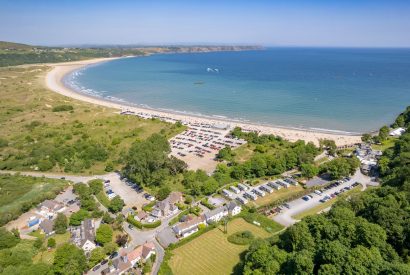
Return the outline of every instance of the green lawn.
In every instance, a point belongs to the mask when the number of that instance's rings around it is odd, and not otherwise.
[[[388,139],[382,142],[381,145],[375,145],[377,144],[372,145],[372,148],[375,150],[379,150],[383,151],[394,146],[394,143],[397,138],[393,137],[388,137]]]
[[[204,274],[208,275],[212,274],[230,274],[235,266],[240,260],[239,255],[248,248],[246,246],[233,244],[227,241],[228,236],[236,232],[247,230],[251,231],[256,237],[265,238],[272,236],[264,230],[247,222],[241,218],[232,220],[228,225],[228,234],[224,234],[221,227],[212,230],[204,234],[182,246],[172,251],[173,256],[170,258],[169,264],[174,274],[179,275],[189,275],[193,274],[197,275]]]
[[[68,185],[67,181],[57,179],[41,178],[14,175],[0,174],[0,226],[5,224],[9,221],[18,217],[21,213],[36,205],[44,200],[53,198]],[[28,208],[28,209],[22,209],[22,205]]]
[[[33,257],[33,262],[35,263],[42,262],[48,264],[52,264],[54,259],[54,254],[55,252],[57,247],[65,243],[69,242],[70,237],[70,233],[66,232],[65,234],[55,234],[44,240],[44,246],[47,246],[47,241],[49,238],[53,238],[56,240],[56,248],[38,252],[38,254]]]

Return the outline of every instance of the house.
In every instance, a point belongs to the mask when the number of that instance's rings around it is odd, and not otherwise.
[[[140,211],[137,215],[134,216],[134,219],[140,222],[147,218],[148,214],[144,211]]]
[[[150,242],[146,243],[142,244],[144,245],[139,246],[132,251],[128,253],[124,254],[126,255],[121,257],[126,257],[126,260],[130,262],[131,266],[134,266],[136,263],[141,261],[144,262],[149,259],[152,255],[156,253],[155,251],[155,247],[154,243]]]
[[[182,203],[183,201],[183,196],[182,192],[178,192],[174,191],[175,192],[171,192],[168,198],[169,199],[169,203],[171,204]]]
[[[38,214],[39,214],[49,219],[51,219],[58,213],[62,212],[66,209],[64,205],[64,204],[61,203],[54,200],[45,200],[45,201],[41,203],[38,207]]]
[[[79,227],[74,227],[70,229],[71,233],[71,241],[86,252],[89,252],[96,248],[96,245],[94,241],[95,239],[95,224],[93,220],[91,219],[87,219],[83,221]]]
[[[189,220],[188,221],[179,223],[172,228],[175,234],[180,237],[183,238],[193,234],[194,233],[198,231],[198,227],[201,223],[205,225],[205,219],[204,215],[202,215]]]
[[[209,224],[210,223],[212,223],[220,221],[223,217],[228,216],[228,210],[225,206],[221,206],[221,207],[216,208],[204,214],[206,222]]]
[[[151,215],[157,218],[166,217],[167,217],[174,214],[178,212],[178,207],[174,204],[170,204],[168,197],[167,199],[157,202],[154,209],[152,210]]]
[[[235,201],[231,201],[227,206],[227,208],[229,215],[234,216],[240,213],[241,211],[241,206],[238,205]]]
[[[53,220],[46,219],[42,221],[39,226],[42,232],[47,236],[53,235],[55,233],[54,228],[54,220]]]
[[[397,128],[391,131],[390,131],[389,135],[391,136],[395,136],[397,137],[402,135],[406,131],[405,128],[399,127],[401,128]]]
[[[154,208],[151,213],[152,216],[156,218],[167,217],[177,213],[178,212],[178,208],[175,204],[183,202],[183,197],[181,192],[171,192],[169,196],[165,199],[161,201],[157,202]]]

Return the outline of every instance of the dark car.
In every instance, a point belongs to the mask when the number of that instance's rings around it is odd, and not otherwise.
[[[129,224],[128,227],[129,229],[133,229],[135,227],[133,225]]]
[[[99,265],[97,265],[91,270],[94,271],[98,270],[101,266]]]
[[[109,256],[109,259],[112,259],[118,256],[118,252],[115,252]]]
[[[105,260],[104,260],[99,264],[103,265],[109,262],[108,261],[106,258]]]

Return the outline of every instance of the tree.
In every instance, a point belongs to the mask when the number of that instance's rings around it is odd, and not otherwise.
[[[364,142],[368,143],[372,140],[372,136],[370,134],[366,133],[362,135],[361,140]]]
[[[55,248],[56,246],[56,240],[53,238],[49,238],[47,242],[47,247],[51,248]]]
[[[335,142],[334,140],[322,139],[318,142],[320,143],[320,147],[327,150],[329,154],[330,155],[335,156],[336,154],[337,147]]]
[[[108,208],[111,212],[115,213],[120,212],[123,208],[125,204],[124,203],[124,202],[121,198],[121,197],[117,195],[111,201]]]
[[[116,244],[112,242],[108,242],[110,243],[106,243],[103,248],[104,249],[104,253],[107,255],[109,255],[113,253],[113,252],[117,250],[117,248],[118,248]]]
[[[319,168],[314,165],[306,163],[307,164],[301,164],[301,172],[302,176],[308,178],[308,179],[312,178],[318,174],[319,170]]]
[[[97,229],[96,234],[96,242],[97,242],[103,245],[112,241],[113,231],[109,225],[107,224],[103,224]]]
[[[19,243],[20,239],[21,238],[17,237],[12,233],[8,231],[3,227],[0,227],[0,250],[2,249],[9,248],[13,247]]]
[[[80,209],[80,210],[74,213],[70,216],[70,219],[69,224],[74,226],[78,226],[82,224],[80,223],[87,218],[89,217],[89,213],[85,210],[84,209]]]
[[[103,183],[101,179],[95,179],[90,181],[89,180],[88,184],[93,194],[95,195],[102,191],[103,191]]]
[[[203,183],[202,190],[203,194],[208,195],[209,195],[216,192],[216,191],[219,187],[219,185],[217,181],[213,178],[209,178],[208,180]]]
[[[111,216],[108,212],[105,212],[102,218],[102,221],[107,224],[112,224],[114,222],[114,218],[112,217]]]
[[[67,275],[82,274],[86,270],[87,266],[87,261],[85,256],[82,250],[76,247],[75,245],[66,243],[58,247],[56,251],[54,256],[53,269],[55,274],[63,275]]]
[[[54,222],[53,228],[56,233],[59,234],[63,234],[66,232],[68,224],[67,217],[62,213],[58,213],[56,218]]]
[[[171,189],[167,186],[163,186],[165,187],[160,188],[157,193],[156,196],[157,199],[161,201],[167,198],[171,192]]]
[[[216,156],[216,158],[220,160],[224,160],[231,161],[234,155],[230,146],[226,146],[220,150],[219,151]]]
[[[116,236],[116,242],[118,246],[124,246],[128,241],[128,235],[126,234],[120,234]]]
[[[98,263],[102,261],[106,256],[104,249],[105,248],[99,247],[96,248],[92,250],[89,258],[89,262],[88,267],[91,268],[97,264]]]
[[[388,126],[384,126],[380,128],[379,133],[379,137],[381,140],[382,141],[386,140],[389,135],[389,128]]]

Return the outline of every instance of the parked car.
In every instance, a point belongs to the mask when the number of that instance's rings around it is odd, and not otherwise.
[[[133,225],[129,224],[128,227],[129,229],[133,229],[135,227]]]
[[[105,259],[99,264],[103,265],[107,263],[108,263],[108,259]]]
[[[318,195],[321,195],[323,193],[319,190],[315,190],[314,193]]]
[[[109,256],[109,259],[112,259],[118,256],[118,252],[115,252]]]
[[[311,198],[307,196],[303,196],[302,199],[306,201],[309,201],[310,199]]]
[[[102,265],[97,265],[91,270],[94,271],[98,270],[101,266]]]

